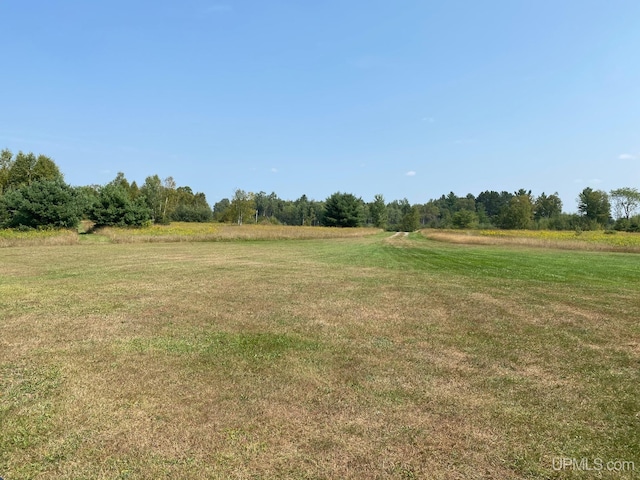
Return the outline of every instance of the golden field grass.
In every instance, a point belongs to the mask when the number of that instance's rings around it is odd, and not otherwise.
[[[0,247],[25,246],[54,245],[68,245],[78,243],[78,235],[76,231],[66,230],[39,230],[23,231],[11,229],[0,229]]]
[[[422,230],[423,233],[427,238],[455,243],[486,245],[519,245],[529,247],[543,247],[578,250],[633,252],[640,253],[640,233],[636,233],[609,231],[584,231],[580,232],[568,231],[531,230]]]
[[[80,243],[132,243],[222,241],[249,240],[288,240],[350,238],[376,234],[381,230],[370,228],[337,228],[270,225],[244,225],[240,226],[231,224],[174,222],[168,225],[155,225],[139,228],[105,227],[93,231],[91,222],[84,221],[77,230],[33,230],[23,231],[11,229],[0,229],[0,247],[62,245],[70,245]]]
[[[204,241],[253,240],[317,239],[326,238],[343,238],[356,237],[378,233],[380,230],[368,228],[345,228],[313,227],[270,225],[242,225],[211,223],[197,223],[175,222],[168,225],[156,225],[140,228],[127,228],[107,227],[97,230],[96,234],[104,236],[114,243]]]
[[[637,255],[452,244],[431,241],[418,234],[390,239],[391,233],[347,238],[306,240],[93,244],[0,249],[0,475],[6,480],[39,479],[272,479],[359,479],[363,478],[504,479],[586,478],[584,471],[554,469],[555,458],[584,458],[634,462],[621,471],[599,471],[601,478],[632,479],[640,467],[640,259]]]

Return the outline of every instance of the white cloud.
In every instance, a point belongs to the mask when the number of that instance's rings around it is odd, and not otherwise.
[[[404,175],[409,176],[415,176],[416,174],[416,172],[414,171],[409,171]]]
[[[272,168],[269,170],[273,173],[277,173],[278,171],[278,169],[276,168]]]
[[[422,121],[430,123],[434,123],[435,122],[435,118],[433,117],[422,117]]]
[[[625,153],[621,154],[620,154],[618,158],[621,160],[632,160],[636,159],[636,156],[631,154]]]
[[[596,179],[591,179],[590,178],[589,183],[594,184],[598,184],[602,183],[602,180],[600,179],[594,178]]]

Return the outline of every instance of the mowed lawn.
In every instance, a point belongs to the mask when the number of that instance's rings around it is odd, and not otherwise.
[[[457,479],[637,478],[640,474],[640,255],[503,246],[455,245],[429,240],[418,234],[391,239],[388,233],[361,238],[305,240],[111,244],[86,242],[74,245],[0,248],[0,477],[6,479],[253,479],[270,478],[319,479],[412,478]],[[576,459],[576,464],[559,468],[561,459]]]

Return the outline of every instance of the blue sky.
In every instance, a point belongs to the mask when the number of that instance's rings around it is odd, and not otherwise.
[[[56,1],[0,0],[2,74],[0,78],[0,147],[49,155],[58,163],[70,185],[105,184],[121,171],[141,185],[147,175],[173,176],[177,183],[205,193],[211,204],[236,190],[275,192],[282,198],[294,200],[303,194],[320,201],[336,191],[351,192],[369,202],[377,192],[389,200],[406,198],[418,204],[452,191],[461,196],[482,191],[532,189],[534,194],[559,192],[566,211],[576,211],[576,195],[587,186],[608,191],[623,186],[640,187],[640,3],[636,0],[441,0],[308,0]]]

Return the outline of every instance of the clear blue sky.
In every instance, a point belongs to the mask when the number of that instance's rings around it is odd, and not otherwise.
[[[275,192],[282,198],[294,200],[303,194],[320,201],[336,191],[351,192],[369,202],[379,192],[388,200],[407,198],[419,204],[452,191],[459,195],[490,190],[532,189],[534,194],[560,192],[565,211],[576,211],[576,195],[586,186],[607,190],[624,186],[640,187],[640,0],[437,0],[188,0],[176,1],[0,0],[2,74],[0,78],[0,147],[46,154],[55,160],[71,185],[105,184],[121,171],[141,185],[147,175],[173,176],[177,183],[205,193],[212,204],[236,190]]]

